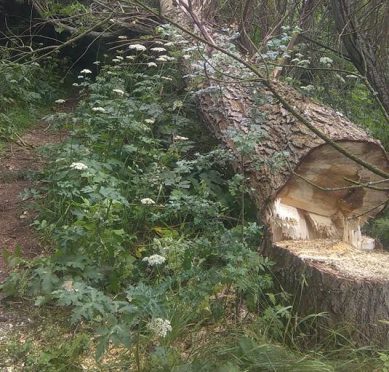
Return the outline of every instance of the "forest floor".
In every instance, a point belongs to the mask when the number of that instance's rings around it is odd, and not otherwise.
[[[41,171],[45,163],[44,157],[40,154],[39,149],[46,145],[58,143],[62,141],[63,133],[51,130],[43,121],[35,125],[21,137],[23,142],[19,144],[11,143],[7,149],[0,154],[0,247],[10,252],[15,252],[18,248],[23,257],[34,257],[38,255],[43,251],[43,247],[37,235],[31,225],[35,216],[28,199],[24,200],[23,193],[26,189],[33,188],[36,182],[33,179],[33,174],[38,171]],[[0,255],[0,282],[5,278],[7,269],[5,264],[4,255]]]
[[[23,198],[24,191],[35,187],[37,182],[34,179],[34,174],[42,170],[45,163],[45,159],[40,150],[45,146],[59,143],[65,138],[66,133],[62,131],[52,129],[44,120],[41,120],[24,133],[21,138],[17,143],[10,143],[0,154],[0,249],[14,252],[19,248],[21,256],[29,258],[38,256],[45,250],[31,224],[36,216],[36,214],[31,207],[29,199]],[[0,257],[0,283],[6,276],[7,270],[3,253]],[[67,100],[67,106],[61,108],[64,110],[70,110],[74,107],[76,100]]]
[[[17,142],[9,142],[0,153],[0,248],[2,252],[0,256],[0,283],[4,280],[8,271],[5,252],[14,253],[26,258],[32,258],[43,254],[48,249],[42,242],[35,230],[31,225],[37,213],[32,207],[30,198],[24,198],[23,193],[27,190],[38,186],[38,182],[34,178],[35,173],[41,171],[47,161],[41,151],[44,146],[61,143],[66,136],[66,132],[56,129],[52,129],[44,120],[40,120],[36,124],[32,124]],[[19,332],[23,328],[32,326],[38,315],[32,308],[26,308],[26,304],[22,302],[5,303],[0,301],[0,346],[3,340],[8,339]],[[76,105],[76,99],[67,101],[67,107],[61,109],[70,110]],[[4,366],[0,362],[0,367]],[[0,292],[0,300],[2,297]]]

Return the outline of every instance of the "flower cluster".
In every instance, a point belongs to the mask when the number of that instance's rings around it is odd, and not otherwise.
[[[142,260],[142,262],[148,262],[146,263],[150,266],[156,266],[162,264],[166,261],[166,258],[160,255],[156,254],[155,254],[148,257],[144,257]]]
[[[172,327],[170,321],[166,319],[158,318],[154,318],[147,324],[147,328],[153,332],[156,336],[161,337],[166,337],[167,333],[172,331]]]
[[[333,62],[333,60],[331,58],[327,57],[321,57],[320,59],[320,63],[327,65],[331,65]]]
[[[150,49],[151,51],[158,52],[166,52],[166,49],[161,47],[154,47]]]
[[[142,199],[141,200],[141,204],[146,205],[154,205],[155,203],[155,201],[153,199],[149,198],[144,198]]]
[[[145,51],[147,49],[144,45],[138,44],[132,44],[131,46],[130,44],[128,48],[132,50],[141,51]]]
[[[120,95],[124,95],[125,93],[123,90],[119,89],[113,89],[113,92],[119,94]]]
[[[185,141],[189,140],[189,138],[177,135],[175,135],[174,137],[173,135],[173,140],[176,141]]]
[[[102,107],[93,107],[92,110],[93,111],[95,112],[106,113],[106,110]]]
[[[88,169],[88,166],[81,162],[73,162],[70,166],[71,169],[80,170],[84,170]]]

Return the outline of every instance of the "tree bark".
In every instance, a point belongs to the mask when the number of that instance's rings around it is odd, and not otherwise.
[[[306,118],[314,127],[355,156],[379,168],[385,173],[389,173],[389,163],[385,152],[379,142],[339,113],[300,94],[292,88],[277,82],[254,82],[255,77],[245,68],[216,50],[209,51],[209,55],[200,57],[184,67],[188,76],[204,76],[202,87],[196,92],[199,108],[206,124],[234,155],[234,167],[248,179],[261,221],[268,229],[269,233],[265,252],[273,252],[271,243],[288,240],[312,240],[317,239],[345,241],[356,248],[370,250],[374,248],[374,239],[362,236],[360,228],[363,223],[381,210],[387,198],[389,182],[341,153],[330,144],[326,142],[288,111],[291,107]],[[192,25],[205,40],[214,40],[217,45],[229,50],[233,48],[229,37],[208,28],[209,14],[202,11],[204,4],[201,0],[192,1],[182,0],[175,2],[164,0],[161,4],[162,15],[167,15],[186,27]],[[371,320],[384,314],[388,320],[389,306],[386,300],[378,312],[369,308]],[[347,300],[359,287],[355,284],[344,287]],[[368,296],[380,296],[378,289],[366,293],[368,300],[379,302],[382,297],[372,298]],[[318,297],[317,302],[321,311],[327,311],[327,303]],[[274,95],[275,90],[289,105],[282,104]],[[364,314],[367,310],[354,302],[353,306]],[[356,325],[361,319],[351,315],[351,319]],[[315,288],[317,278],[312,274],[312,287]],[[387,281],[383,286],[385,294],[389,290]],[[335,320],[349,320],[341,315]],[[338,285],[338,278],[334,277],[334,287]],[[280,260],[281,267],[288,263]],[[202,25],[210,37],[204,34]],[[310,301],[305,296],[302,301]],[[310,306],[302,308],[310,311]]]

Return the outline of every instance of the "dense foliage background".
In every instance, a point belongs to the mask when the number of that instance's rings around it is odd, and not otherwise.
[[[44,118],[52,128],[67,130],[67,141],[45,150],[49,161],[43,173],[37,175],[41,188],[26,190],[25,197],[34,197],[39,214],[34,224],[50,250],[43,256],[31,261],[14,254],[6,255],[12,270],[1,291],[9,298],[20,298],[53,315],[54,324],[62,323],[58,332],[73,334],[61,343],[48,328],[39,331],[49,343],[25,342],[17,338],[6,340],[0,354],[6,366],[22,364],[30,370],[80,369],[92,350],[99,368],[163,371],[264,370],[312,371],[389,369],[388,353],[377,348],[357,349],[343,329],[320,330],[321,313],[302,318],[292,310],[299,297],[284,293],[271,274],[271,263],[257,253],[263,232],[249,198],[245,175],[234,172],[229,165],[233,155],[219,146],[197,117],[193,98],[199,86],[185,86],[180,64],[190,62],[193,49],[190,45],[172,43],[169,38],[174,30],[163,26],[147,36],[136,34],[115,36],[109,48],[90,42],[88,55],[78,56],[84,40],[71,51],[59,48],[49,56],[36,51],[51,45],[52,40],[36,29],[37,41],[30,37],[33,52],[27,54],[25,41],[20,43],[6,30],[1,49],[0,78],[0,141],[17,140],[34,113],[43,115],[41,107],[54,106],[54,110]],[[255,54],[272,67],[283,64],[282,79],[311,97],[332,106],[380,138],[386,149],[389,144],[385,115],[365,79],[338,46],[335,26],[324,1],[315,4],[307,26],[302,16],[303,2],[254,1],[250,23],[242,3],[227,1],[217,5],[221,22],[228,26],[234,22],[247,23],[247,33],[256,45]],[[96,16],[86,2],[69,1],[66,5],[52,1],[45,3],[45,16],[72,20],[73,27],[82,24],[84,28],[96,22]],[[388,241],[388,218],[383,215],[367,228],[386,245]],[[62,43],[69,35],[67,29],[58,25],[48,28]],[[78,105],[72,112],[64,110],[68,97],[78,96]],[[236,37],[237,48],[248,48],[244,39]],[[246,147],[250,139],[241,139]],[[297,34],[300,40],[291,44]]]

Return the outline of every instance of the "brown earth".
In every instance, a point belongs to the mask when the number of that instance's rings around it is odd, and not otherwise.
[[[66,134],[65,132],[52,129],[46,122],[42,121],[35,125],[22,136],[18,143],[9,144],[6,149],[0,152],[0,283],[6,277],[7,269],[3,254],[6,249],[13,253],[18,246],[22,256],[29,258],[36,257],[42,253],[44,248],[41,243],[39,238],[31,225],[36,214],[31,207],[31,200],[23,200],[22,195],[23,191],[29,188],[37,187],[37,181],[33,181],[32,177],[35,172],[42,170],[46,160],[39,150],[42,146],[59,143],[63,140]],[[73,107],[75,102],[69,100],[65,107],[60,107],[67,111]]]

